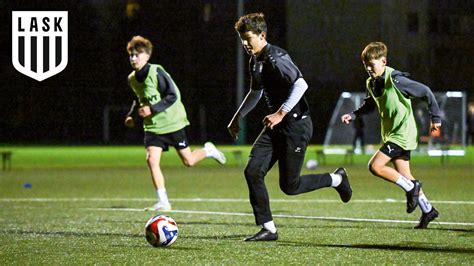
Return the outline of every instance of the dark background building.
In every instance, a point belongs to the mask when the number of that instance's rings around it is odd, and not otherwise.
[[[188,129],[189,139],[194,143],[210,140],[220,143],[232,143],[225,127],[236,109],[237,50],[241,48],[233,26],[238,17],[238,1],[201,0],[191,1],[152,1],[130,0],[108,1],[91,0],[81,1],[0,1],[0,55],[3,63],[0,67],[0,143],[52,143],[75,144],[141,144],[142,129],[124,129],[123,120],[134,95],[127,86],[126,77],[131,72],[125,47],[128,40],[135,35],[142,35],[150,39],[155,46],[151,62],[162,64],[173,77],[181,91],[191,125]],[[472,100],[474,66],[471,61],[474,56],[474,5],[472,1],[394,1],[372,0],[348,1],[301,1],[267,0],[263,1],[244,1],[244,13],[261,11],[265,13],[269,27],[268,41],[288,50],[310,85],[307,96],[310,101],[315,124],[313,143],[321,143],[335,103],[341,91],[363,91],[366,76],[359,58],[360,52],[369,41],[379,40],[386,42],[389,47],[389,65],[410,72],[414,79],[427,83],[435,92],[452,89],[467,91]],[[68,66],[61,73],[41,82],[29,78],[16,71],[11,62],[11,11],[29,11],[54,10],[69,11],[69,49]],[[254,111],[247,119],[248,125],[260,124],[263,114]],[[254,138],[261,126],[249,126],[247,137],[248,143]],[[264,109],[263,103],[256,108]],[[245,67],[248,58],[244,56]]]

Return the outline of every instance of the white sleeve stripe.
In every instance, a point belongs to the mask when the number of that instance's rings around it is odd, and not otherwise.
[[[299,78],[293,85],[290,91],[289,97],[287,99],[282,105],[282,110],[286,112],[290,112],[293,108],[300,100],[304,94],[308,87],[307,83],[306,82],[303,78]]]

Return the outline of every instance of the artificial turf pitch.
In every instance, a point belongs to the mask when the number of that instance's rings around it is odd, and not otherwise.
[[[328,156],[328,162],[314,170],[303,169],[303,173],[332,171],[340,165],[346,166],[354,193],[351,202],[343,204],[335,190],[328,188],[296,196],[287,196],[278,188],[278,172],[275,167],[266,178],[275,222],[279,231],[279,241],[254,243],[242,242],[243,238],[258,231],[254,223],[243,173],[243,162],[237,162],[233,150],[242,149],[244,160],[249,147],[227,146],[223,148],[230,163],[224,167],[209,159],[192,168],[181,166],[175,152],[167,152],[162,159],[168,193],[174,210],[166,213],[176,220],[180,229],[178,239],[170,248],[152,248],[144,238],[144,223],[155,213],[141,210],[155,202],[155,195],[144,159],[144,149],[140,147],[4,147],[0,150],[13,150],[13,170],[0,172],[0,265],[46,264],[50,265],[79,264],[313,264],[474,264],[474,173],[474,148],[469,148],[465,157],[452,157],[443,165],[438,157],[412,156],[412,173],[422,181],[425,193],[440,212],[440,217],[425,230],[412,230],[421,213],[419,208],[412,214],[405,213],[405,196],[401,188],[370,175],[365,165],[370,156],[356,155],[354,164],[344,164],[343,156]],[[313,146],[307,153],[307,159],[316,158]]]

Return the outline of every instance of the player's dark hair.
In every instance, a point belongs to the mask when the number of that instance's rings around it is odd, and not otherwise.
[[[364,49],[361,54],[361,60],[364,62],[368,62],[373,59],[379,59],[382,57],[387,57],[388,50],[386,45],[382,42],[370,42]]]
[[[267,26],[264,18],[264,14],[262,13],[252,13],[243,16],[236,22],[234,27],[236,31],[242,34],[243,33],[250,31],[257,35],[261,33],[262,32],[267,32]]]
[[[130,54],[133,51],[144,52],[151,56],[153,48],[153,46],[151,42],[147,39],[139,35],[136,36],[135,36],[128,42],[127,46],[127,50]]]

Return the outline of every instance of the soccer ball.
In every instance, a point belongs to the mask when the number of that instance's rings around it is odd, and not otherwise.
[[[164,215],[155,215],[149,219],[145,226],[145,231],[146,239],[148,243],[155,247],[167,247],[173,244],[176,240],[178,236],[178,228],[177,224],[171,217]]]
[[[318,165],[318,164],[317,160],[311,159],[307,161],[306,165],[307,169],[312,170],[316,169]]]

